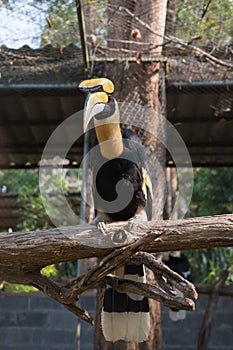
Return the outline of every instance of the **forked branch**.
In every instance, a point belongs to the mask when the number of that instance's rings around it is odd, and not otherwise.
[[[177,221],[144,222],[137,224],[129,231],[129,226],[126,222],[108,224],[108,235],[103,235],[95,226],[87,225],[81,225],[34,232],[8,233],[0,233],[0,278],[10,282],[28,284],[35,286],[49,296],[86,321],[93,323],[92,319],[85,310],[80,309],[76,303],[78,296],[88,289],[96,287],[100,283],[104,282],[110,284],[118,290],[136,293],[156,299],[171,307],[188,308],[193,308],[196,297],[196,292],[193,286],[162,263],[149,253],[175,250],[204,248],[208,247],[233,246],[233,214],[208,217],[202,217]],[[103,259],[85,275],[68,282],[62,281],[58,283],[51,279],[40,274],[40,270],[45,266],[56,263],[89,257],[102,257]],[[151,285],[124,280],[122,281],[113,275],[114,270],[130,262],[142,263],[151,269],[155,275],[155,284]],[[184,294],[183,298],[178,297],[175,293],[177,289]]]

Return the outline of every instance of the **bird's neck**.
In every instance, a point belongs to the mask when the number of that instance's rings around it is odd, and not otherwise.
[[[120,126],[118,123],[108,123],[110,124],[96,125],[95,127],[97,138],[99,143],[100,149],[101,154],[104,158],[111,159],[118,157],[123,153],[123,143],[121,131]]]

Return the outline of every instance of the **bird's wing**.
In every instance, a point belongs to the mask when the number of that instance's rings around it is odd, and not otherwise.
[[[137,156],[137,162],[140,166],[143,179],[143,183],[142,188],[146,198],[146,212],[148,219],[148,220],[152,220],[152,205],[153,193],[152,184],[149,172],[149,168],[148,165],[144,148],[140,139],[136,133],[133,130],[129,129],[125,129],[123,132],[123,137],[124,139],[128,139],[130,142],[129,147],[134,150],[134,152]]]

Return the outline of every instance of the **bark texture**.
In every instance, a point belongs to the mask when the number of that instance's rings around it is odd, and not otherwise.
[[[105,236],[94,226],[88,224],[30,232],[0,233],[0,273],[1,277],[6,279],[6,277],[39,270],[47,265],[61,262],[93,257],[103,257],[109,254],[115,250],[128,245],[140,239],[146,239],[149,235],[152,239],[143,246],[143,251],[154,253],[164,251],[207,248],[214,247],[224,247],[233,246],[233,214],[228,214],[205,217],[199,217],[180,220],[159,221],[155,221],[139,223],[134,225],[131,231],[127,231],[128,227],[126,222],[120,222],[108,224],[109,233]]]

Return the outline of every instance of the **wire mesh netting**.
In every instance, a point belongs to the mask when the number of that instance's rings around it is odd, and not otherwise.
[[[16,49],[22,47],[23,45],[27,45],[35,49],[43,47],[47,45],[51,45],[55,47],[66,46],[72,43],[74,43],[80,46],[80,37],[77,25],[77,13],[75,5],[73,1],[58,1],[54,0],[43,2],[39,0],[35,1],[31,0],[26,1],[2,0],[0,4],[1,6],[1,45]]]
[[[83,63],[77,17],[77,10],[73,1],[51,1],[45,2],[39,1],[0,1],[0,14],[1,20],[0,24],[1,68],[1,81],[8,82],[22,83],[26,82],[49,83],[55,81],[69,81],[69,76],[74,79],[81,74]],[[71,73],[71,67],[76,66],[75,78],[73,77],[74,72]]]
[[[233,4],[231,0],[203,1],[180,0],[160,1],[113,1],[109,0],[93,1],[83,0],[83,19],[86,29],[86,44],[88,48],[89,74],[103,74],[103,68],[99,66],[98,62],[124,62],[124,67],[128,67],[126,62],[159,61],[165,62],[166,82],[186,82],[190,84],[196,82],[231,81],[233,76],[233,65],[232,61],[233,53],[232,39],[233,17]],[[78,20],[79,2],[52,0],[45,3],[38,0],[24,2],[11,0],[1,0],[0,40],[1,50],[1,82],[27,82],[78,81],[82,77],[83,65],[83,53],[81,49],[80,24]],[[224,111],[232,110],[232,97],[228,96],[218,106],[214,106],[217,116]],[[138,85],[137,77],[131,73],[130,80],[134,79],[134,86]],[[210,88],[218,92],[218,86],[212,84]],[[120,84],[124,70],[117,78]],[[132,100],[131,96],[124,96],[124,100]],[[20,50],[10,50],[5,47],[18,49]]]
[[[167,75],[168,80],[185,81],[229,80],[232,76],[232,52],[233,5],[231,0],[206,1],[200,0],[194,3],[190,0],[170,0],[166,10],[166,1],[135,1],[131,0],[123,1],[114,1],[108,0],[92,1],[82,0],[86,35],[86,39],[92,64],[100,60],[134,60],[138,62],[145,60],[169,59],[171,67]],[[58,53],[65,54],[64,48],[71,44],[77,48],[81,49],[81,44],[77,12],[78,1],[69,1],[53,0],[45,2],[38,0],[23,1],[1,0],[1,25],[0,45],[17,49],[25,45],[29,46],[34,49],[43,48],[45,53],[47,44],[60,49],[56,53],[51,51],[43,65],[40,61],[40,52],[30,53],[28,58],[32,55],[30,64],[35,70],[39,69],[37,59],[41,70],[46,70],[46,62],[49,69],[52,58],[56,63]],[[20,55],[6,52],[11,65],[17,64],[17,58],[20,62]],[[82,52],[79,56],[75,55],[76,63],[82,64]],[[60,65],[65,64],[65,57],[63,57]],[[2,60],[5,57],[2,50]],[[26,62],[27,57],[23,57]]]
[[[167,75],[167,80],[184,81],[199,81],[226,80],[232,78],[232,34],[233,22],[232,18],[233,8],[232,2],[227,0],[221,1],[198,1],[194,3],[189,0],[184,1],[170,0],[168,5],[165,23],[166,2],[156,1],[139,2],[133,1],[99,1],[98,5],[94,2],[85,2],[86,28],[91,60],[97,60],[103,57],[108,60],[125,58],[135,60],[139,63],[142,60],[152,60],[167,59],[171,68]],[[166,23],[166,31],[163,30]]]
[[[59,82],[77,82],[83,78],[84,58],[85,54],[81,47],[82,37],[88,49],[86,58],[89,65],[88,71],[90,75],[111,75],[111,68],[106,71],[101,63],[111,62],[120,63],[119,71],[115,76],[116,90],[120,90],[125,77],[128,65],[132,61],[140,65],[140,62],[161,62],[160,66],[165,72],[165,76],[168,88],[170,83],[176,82],[178,89],[181,83],[193,84],[205,82],[205,86],[201,85],[197,86],[196,92],[200,93],[209,88],[216,95],[219,91],[219,86],[213,83],[219,81],[224,84],[233,80],[233,65],[232,61],[233,53],[232,39],[233,17],[233,4],[231,0],[225,0],[209,1],[199,0],[194,3],[190,0],[148,1],[113,1],[109,0],[91,1],[85,0],[81,1],[83,18],[76,14],[80,12],[79,1],[50,0],[45,3],[38,0],[24,2],[11,0],[2,0],[0,9],[1,23],[0,50],[1,64],[1,81],[9,83],[15,82],[19,83],[30,82],[44,83]],[[225,96],[217,105],[211,104],[216,116],[223,116],[232,112],[232,96]],[[142,71],[130,73],[129,79],[134,87],[134,100],[140,103],[137,91]],[[122,101],[132,101],[132,94],[121,96]],[[86,33],[80,32],[81,24],[86,28]],[[195,93],[190,89],[191,94]]]
[[[194,137],[193,129],[189,123],[200,122],[194,145],[203,145],[202,150],[194,148],[193,159],[198,163],[206,150],[204,140],[214,149],[221,143],[223,138],[230,140],[231,124],[224,124],[204,125],[203,119],[209,121],[214,116],[216,121],[231,120],[233,105],[232,91],[229,87],[233,79],[233,2],[229,0],[199,0],[194,2],[190,0],[145,0],[141,1],[127,0],[92,0],[74,1],[52,0],[44,2],[40,0],[0,0],[0,52],[1,84],[10,87],[18,84],[35,83],[28,100],[25,92],[17,92],[17,103],[13,94],[14,102],[4,99],[2,111],[1,131],[2,167],[15,165],[19,167],[27,164],[37,166],[38,159],[46,141],[55,126],[68,116],[83,107],[83,99],[77,102],[76,95],[65,100],[64,96],[55,99],[51,102],[51,91],[41,86],[40,92],[36,91],[37,84],[72,83],[76,84],[85,77],[84,67],[89,75],[107,76],[114,79],[117,100],[121,101],[122,119],[124,124],[137,126],[140,121],[149,125],[143,108],[137,105],[153,107],[157,116],[166,116],[180,130],[188,144]],[[157,137],[163,141],[165,137],[164,126],[161,119]],[[31,139],[27,147],[35,150],[28,157],[25,142],[26,137]],[[231,156],[231,148],[224,159],[222,150],[221,157],[227,164]],[[220,159],[216,151],[210,162],[216,162]],[[152,155],[154,149],[152,139],[143,140],[151,144],[150,150]],[[17,164],[15,154],[25,155]],[[155,77],[151,85],[145,84],[149,77]],[[18,131],[24,119],[25,132]],[[145,96],[151,87],[155,95]],[[20,143],[12,147],[11,141],[18,139]],[[87,48],[86,58],[82,44],[86,44]],[[72,159],[79,165],[81,159]],[[12,121],[8,114],[12,108]],[[161,159],[165,158],[162,147]],[[154,102],[149,106],[149,98]],[[20,112],[24,117],[19,120]],[[79,147],[79,158],[82,151]],[[80,12],[80,2],[83,8]],[[194,94],[198,99],[193,99]]]
[[[0,0],[0,164],[0,168],[24,168],[24,170],[0,170],[0,231],[33,230],[51,227],[52,223],[44,209],[38,184],[38,164],[48,138],[56,127],[73,113],[83,108],[84,98],[79,96],[76,88],[78,83],[87,76],[106,76],[113,79],[116,89],[115,96],[120,103],[122,126],[133,127],[138,133],[146,146],[151,172],[152,182],[161,184],[155,187],[154,218],[161,217],[166,195],[165,180],[164,161],[167,156],[167,165],[174,166],[173,158],[165,154],[166,132],[164,123],[165,115],[178,130],[186,143],[195,166],[232,165],[233,67],[233,0],[227,0],[85,0],[81,1],[67,0]],[[80,216],[81,188],[80,177],[74,170],[66,169],[64,180],[65,195],[75,215]],[[53,203],[53,214],[60,219],[59,225],[67,225],[67,219],[57,197],[53,194],[53,187],[59,179],[54,176],[49,190]],[[82,160],[83,140],[79,141],[69,160],[73,166],[79,167]],[[167,204],[167,218],[171,214],[174,204],[174,197]],[[156,130],[156,137],[140,128],[140,124],[151,130]],[[154,119],[145,107],[152,107]],[[168,197],[174,195],[167,185]],[[86,212],[87,218],[92,217]]]
[[[39,187],[39,169],[33,169],[28,170],[24,169],[9,169],[7,170],[0,170],[0,231],[29,231],[41,229],[51,228],[53,223],[48,215],[44,210],[42,194]],[[77,216],[77,220],[74,224],[80,223],[78,219],[80,212],[81,188],[81,176],[78,170],[64,169],[64,175],[62,184],[64,195],[72,209]],[[47,187],[48,195],[54,200],[51,204],[53,207],[53,216],[56,215],[59,219],[61,225],[68,225],[67,218],[64,212],[64,201],[57,194],[57,186],[61,186],[61,181],[59,173],[55,168],[53,171],[53,179],[49,179],[48,189]]]
[[[232,45],[232,1],[220,1],[210,2],[198,1],[194,3],[188,0],[184,1],[178,1],[170,0],[168,4],[166,19],[166,31],[163,35],[163,30],[164,24],[160,22],[166,11],[166,2],[152,1],[147,1],[146,3],[133,1],[120,1],[116,2],[112,1],[86,2],[84,3],[87,35],[90,47],[92,50],[91,54],[96,56],[96,58],[103,56],[110,59],[125,57],[135,59],[149,59],[159,57],[162,53],[158,46],[162,46],[165,55],[172,56],[175,54],[184,55],[190,54],[205,59],[212,55],[209,59],[220,58],[226,60],[225,64],[231,67]]]

